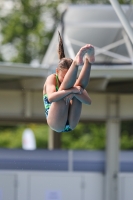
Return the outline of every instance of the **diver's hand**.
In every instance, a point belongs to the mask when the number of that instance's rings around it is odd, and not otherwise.
[[[81,92],[78,94],[82,94],[84,89],[80,86],[74,86]]]
[[[80,88],[79,87],[81,86],[76,86],[71,88],[73,94],[81,94]]]
[[[74,94],[71,94],[67,95],[64,99],[64,100],[67,106],[73,98],[74,96]]]

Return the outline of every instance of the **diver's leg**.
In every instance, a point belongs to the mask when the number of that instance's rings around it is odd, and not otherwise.
[[[77,80],[76,81],[75,85],[73,86],[80,86],[84,89],[85,89],[89,82],[91,69],[91,63],[89,63],[89,61],[86,57],[84,64]]]
[[[89,49],[95,49],[91,46],[93,45],[86,45],[80,49],[75,58],[73,62],[65,76],[63,81],[59,89],[60,90],[65,90],[73,87],[75,83],[77,78],[78,66],[83,64],[83,56],[91,50]],[[88,69],[87,66],[86,68]],[[85,67],[84,68],[85,70]]]
[[[77,99],[75,97],[71,100],[73,101],[69,104],[69,108],[68,119],[69,125],[72,130],[75,128],[78,123],[80,119],[81,111],[82,107],[82,103]]]
[[[47,119],[47,122],[51,129],[55,130],[57,132],[61,132],[64,128],[65,127],[68,116],[68,111],[69,105],[65,105],[67,104],[65,102],[63,98],[62,100],[55,102],[52,103],[50,107]]]
[[[78,64],[77,66],[75,61],[74,60],[70,67],[64,78],[64,79],[59,88],[59,91],[64,90],[66,90],[72,88],[76,81],[78,69]]]

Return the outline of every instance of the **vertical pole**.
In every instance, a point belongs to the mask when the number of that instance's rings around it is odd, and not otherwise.
[[[53,130],[49,128],[49,134],[48,149],[51,150],[56,149],[60,149],[61,147],[61,133],[58,133]]]
[[[116,0],[110,0],[111,3],[113,7],[121,22],[124,28],[127,33],[127,34],[129,37],[133,45],[133,32],[132,27],[131,27],[129,22],[126,17],[122,9],[121,10],[121,6],[120,6],[118,1]]]
[[[73,170],[73,152],[74,151],[70,150],[68,152],[68,169],[71,173]]]
[[[107,112],[106,131],[106,159],[105,178],[105,200],[118,200],[118,190],[119,184],[118,180],[119,168],[119,145],[120,127],[120,121],[119,117],[120,113],[120,107],[119,109],[120,101],[119,96],[115,94],[109,94],[107,97]]]
[[[107,121],[106,128],[107,132],[106,147],[106,166],[105,183],[105,200],[118,200],[118,181],[119,163],[119,144],[120,126],[120,121],[116,119],[110,119]]]
[[[32,113],[32,107],[31,103],[32,103],[31,99],[32,95],[31,97],[32,94],[31,91],[25,91],[25,94],[24,99],[25,97],[24,102],[24,113],[25,117],[31,117]]]

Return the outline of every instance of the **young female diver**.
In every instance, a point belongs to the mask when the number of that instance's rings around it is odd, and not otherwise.
[[[92,45],[88,44],[81,48],[74,59],[66,58],[65,57],[62,39],[59,32],[59,43],[58,52],[60,60],[55,74],[52,74],[48,76],[44,85],[43,92],[43,98],[45,109],[45,113],[47,122],[51,129],[55,130],[57,132],[65,132],[70,131],[74,129],[78,123],[80,118],[82,103],[91,104],[91,100],[87,93],[85,89],[88,84],[90,76],[91,67],[91,63],[93,63],[95,59],[94,56],[94,48]],[[83,66],[78,78],[77,79],[78,65],[83,65]],[[83,63],[83,57],[87,54],[85,58]]]

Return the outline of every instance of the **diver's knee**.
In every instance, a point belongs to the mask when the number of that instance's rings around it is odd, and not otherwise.
[[[62,132],[64,129],[64,125],[62,125],[51,123],[51,121],[47,119],[47,123],[52,130],[56,132]]]
[[[69,123],[70,129],[73,130],[76,128],[77,124],[71,123]]]
[[[51,127],[50,127],[52,130],[58,133],[64,132],[63,131],[63,129],[55,129]]]

